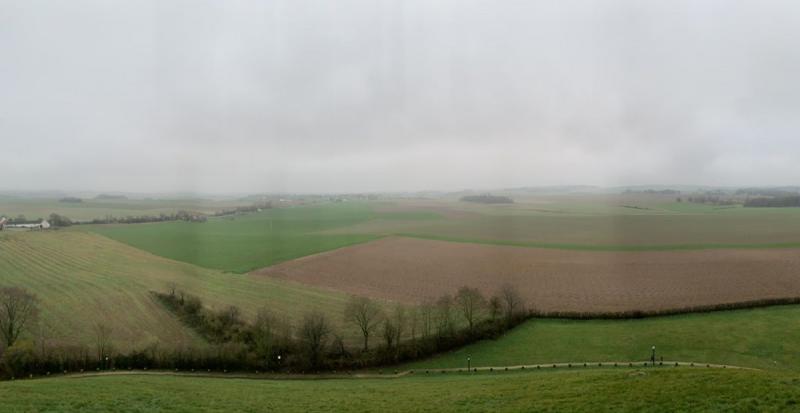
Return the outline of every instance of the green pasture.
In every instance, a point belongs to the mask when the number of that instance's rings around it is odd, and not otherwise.
[[[680,361],[737,365],[765,369],[800,372],[800,331],[797,327],[800,316],[800,306],[776,306],[764,308],[627,320],[580,320],[536,319],[525,323],[495,340],[487,340],[425,360],[412,363],[404,367],[416,369],[466,367],[468,355],[473,366],[499,366],[564,362],[634,361],[650,359],[651,346],[656,346],[657,358]]]
[[[0,410],[8,412],[52,411],[108,412],[203,412],[248,411],[315,412],[321,411],[360,412],[413,411],[418,412],[516,412],[525,411],[646,412],[671,411],[770,412],[797,411],[800,400],[800,379],[795,375],[773,372],[692,368],[593,369],[566,371],[425,375],[391,379],[263,380],[188,377],[184,376],[116,376],[77,378],[51,378],[0,383]]]

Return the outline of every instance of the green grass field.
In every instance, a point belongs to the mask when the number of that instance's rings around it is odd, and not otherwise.
[[[174,222],[133,225],[110,225],[90,226],[90,230],[161,256],[206,267],[242,273],[276,263],[376,239],[380,234],[323,233],[332,230],[345,228],[367,221],[384,221],[396,223],[434,220],[438,218],[434,213],[376,212],[371,205],[364,203],[345,203],[314,206],[270,209],[259,213],[212,219],[205,223]]]
[[[318,308],[329,314],[333,322],[339,324],[346,299],[345,295],[264,277],[230,274],[162,258],[93,233],[68,230],[43,232],[0,233],[0,285],[22,286],[38,295],[42,312],[42,320],[53,340],[70,343],[92,343],[92,324],[101,320],[111,326],[115,345],[121,350],[136,348],[155,342],[168,346],[176,344],[202,344],[153,298],[149,291],[166,291],[169,283],[174,282],[178,288],[202,297],[207,305],[218,308],[229,305],[238,305],[248,317],[253,316],[259,307],[266,306],[295,320],[310,309]]]
[[[755,248],[800,247],[800,209],[784,208],[719,208],[681,203],[658,203],[650,198],[621,200],[615,202],[642,203],[644,210],[621,207],[605,198],[551,199],[552,204],[524,203],[502,206],[475,205],[448,201],[431,201],[361,202],[272,209],[260,213],[212,219],[203,224],[176,222],[130,225],[98,225],[84,228],[161,256],[206,267],[241,273],[289,260],[371,240],[388,235],[400,235],[449,241],[566,249],[610,251],[683,250],[718,248]]]
[[[800,329],[794,328],[800,318],[800,306],[777,306],[765,308],[628,320],[568,320],[546,319],[529,321],[496,340],[487,340],[430,359],[408,364],[406,368],[434,368],[465,367],[467,355],[471,357],[473,366],[498,366],[560,362],[633,361],[649,359],[651,346],[656,346],[658,357],[663,356],[665,360],[672,360],[737,365],[764,369],[800,371],[800,360],[796,356],[800,351]]]
[[[54,378],[0,383],[0,410],[7,412],[51,411],[118,412],[170,411],[175,412],[270,411],[293,412],[342,411],[365,412],[407,411],[428,412],[457,411],[461,412],[578,411],[592,412],[613,411],[713,411],[740,412],[797,411],[800,400],[800,380],[797,376],[773,372],[691,368],[626,369],[617,370],[606,369],[574,371],[455,374],[427,377],[419,375],[396,379],[260,380],[158,376],[118,376],[79,378]]]

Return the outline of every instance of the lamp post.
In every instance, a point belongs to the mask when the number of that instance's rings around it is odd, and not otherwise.
[[[471,369],[471,358],[468,354],[467,358],[468,368],[468,373]]]
[[[652,346],[651,351],[651,363],[653,367],[655,364],[655,360],[656,358],[655,353],[656,347],[654,346]]]

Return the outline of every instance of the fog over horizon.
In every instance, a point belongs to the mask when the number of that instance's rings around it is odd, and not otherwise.
[[[744,185],[797,185],[800,174],[800,3],[789,1],[475,1],[471,0],[415,1],[97,1],[0,0],[0,190],[84,190],[138,192],[265,193],[362,192],[479,189],[578,184],[609,186],[649,184]]]

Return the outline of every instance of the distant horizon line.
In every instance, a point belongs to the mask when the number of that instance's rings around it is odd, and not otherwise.
[[[376,190],[354,191],[257,191],[217,192],[182,190],[145,192],[141,191],[84,189],[67,190],[59,189],[0,189],[0,195],[12,196],[29,195],[42,196],[95,195],[128,195],[140,197],[166,196],[195,197],[201,196],[222,197],[279,196],[308,196],[361,195],[402,195],[425,194],[455,194],[469,192],[490,193],[494,191],[534,191],[559,190],[564,191],[585,189],[614,191],[630,189],[645,190],[649,189],[658,190],[673,190],[724,189],[763,188],[775,189],[784,188],[800,189],[800,184],[718,185],[690,184],[650,184],[616,185],[611,186],[583,184],[567,184],[563,185],[539,185],[489,188],[471,188],[449,189],[388,190],[380,191]]]

